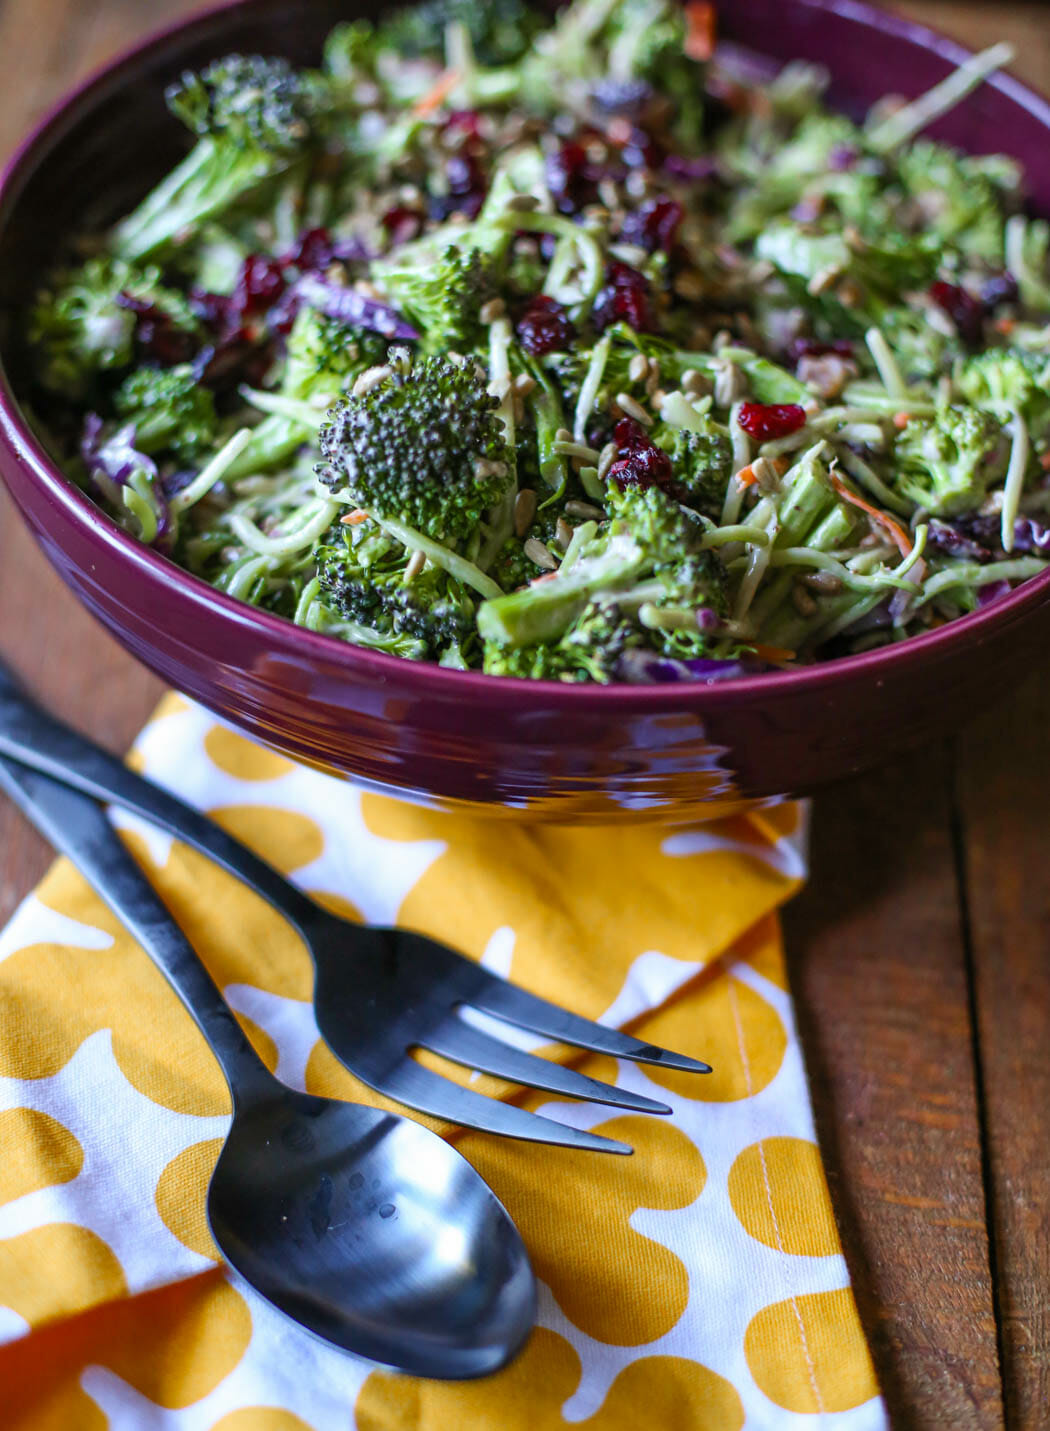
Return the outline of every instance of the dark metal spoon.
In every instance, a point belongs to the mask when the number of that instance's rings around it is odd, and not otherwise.
[[[274,1306],[320,1337],[355,1354],[428,1378],[468,1380],[502,1368],[522,1346],[536,1318],[535,1281],[523,1243],[505,1208],[457,1150],[414,1121],[366,1107],[308,1096],[280,1084],[260,1061],[202,963],[121,843],[97,802],[35,771],[0,758],[0,785],[57,849],[68,855],[162,970],[202,1030],[228,1081],[233,1103],[233,1122],[209,1188],[207,1210],[213,1237],[230,1265]]]

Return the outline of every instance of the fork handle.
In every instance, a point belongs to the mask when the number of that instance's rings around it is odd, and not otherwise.
[[[17,686],[9,670],[0,662],[0,754],[92,797],[135,813],[211,859],[253,889],[306,936],[317,915],[316,905],[276,870],[205,815],[129,769],[116,757],[47,713]]]
[[[47,776],[0,757],[0,786],[53,846],[68,856],[167,977],[194,1019],[219,1062],[236,1103],[266,1087],[271,1077],[252,1047],[201,960],[117,836],[101,807],[92,799]]]

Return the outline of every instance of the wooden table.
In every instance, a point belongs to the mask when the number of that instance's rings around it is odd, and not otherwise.
[[[823,796],[816,802],[813,880],[786,916],[793,980],[826,1162],[863,1319],[896,1426],[934,1428],[1050,1427],[1050,673],[1039,671],[952,744],[929,749]],[[0,648],[45,700],[116,750],[126,747],[160,694],[160,685],[96,627],[59,583],[30,542],[4,494],[0,499]],[[0,150],[7,152],[28,123],[77,76],[161,21],[198,8],[195,0],[2,0],[0,10]],[[1004,37],[1017,43],[1017,73],[1050,91],[1050,10],[1037,5],[912,0],[896,7],[978,47]],[[9,807],[0,805],[0,918],[5,918],[43,873],[51,854]]]

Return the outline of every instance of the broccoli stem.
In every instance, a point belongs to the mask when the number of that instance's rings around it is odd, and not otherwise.
[[[411,551],[418,551],[459,581],[475,590],[483,597],[489,599],[501,596],[502,591],[498,584],[471,562],[398,520],[373,515],[371,520]]]
[[[1004,65],[1009,64],[1014,56],[1013,47],[1007,43],[999,43],[969,58],[955,69],[943,80],[909,104],[891,114],[868,132],[867,139],[869,145],[876,153],[887,154],[905,144],[923,130],[954,107],[989,76]]]
[[[483,639],[514,647],[533,645],[558,639],[582,613],[588,602],[600,592],[613,591],[630,583],[646,564],[646,555],[629,534],[613,534],[603,552],[576,560],[570,572],[554,574],[550,580],[538,582],[522,590],[482,603],[477,613],[478,629]]]
[[[313,547],[330,527],[338,510],[338,504],[329,500],[319,499],[313,510],[309,507],[297,515],[298,520],[292,531],[275,536],[267,536],[244,513],[232,513],[228,519],[231,530],[243,546],[259,554],[271,557],[284,557]]]
[[[767,403],[804,403],[812,397],[810,390],[789,372],[749,349],[728,347],[721,350],[718,356],[674,349],[669,355],[671,363],[677,366],[679,376],[689,371],[698,371],[712,380],[717,373],[719,360],[727,360],[740,368],[748,379],[751,395],[757,401]]]
[[[231,481],[269,471],[288,461],[308,440],[310,433],[299,419],[273,415],[251,430],[250,439],[239,456],[227,469],[226,480]]]
[[[132,214],[114,229],[112,237],[113,252],[130,262],[148,257],[175,239],[180,233],[214,217],[276,175],[287,171],[297,161],[286,157],[279,157],[254,148],[239,148],[205,136],[185,159],[142,203]]]
[[[206,496],[219,481],[225,478],[233,464],[247,448],[252,436],[250,429],[241,429],[224,446],[201,471],[193,481],[172,499],[170,506],[173,516],[179,516]]]
[[[564,416],[559,393],[547,374],[539,364],[529,363],[526,368],[537,384],[530,398],[535,422],[539,472],[550,489],[552,495],[541,504],[541,509],[559,501],[564,495],[568,481],[568,468],[566,458],[555,450],[557,434],[564,426]]]

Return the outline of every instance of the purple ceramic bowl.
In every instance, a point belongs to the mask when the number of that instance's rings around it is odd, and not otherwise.
[[[397,660],[316,635],[223,596],[125,535],[65,479],[34,438],[15,396],[25,388],[17,316],[63,236],[128,208],[179,154],[179,134],[163,108],[162,86],[184,67],[232,50],[278,53],[309,63],[330,26],[355,10],[344,0],[237,0],[161,35],[81,87],[46,119],[11,161],[0,187],[0,359],[0,471],[46,554],[77,596],[130,651],[158,674],[254,737],[305,761],[408,796],[498,812],[530,811],[556,820],[697,819],[784,793],[806,793],[952,728],[1041,660],[1050,630],[1050,573],[984,610],[899,646],[798,671],[728,681],[714,686],[582,687],[500,680]],[[938,80],[967,53],[930,32],[848,0],[734,0],[722,18],[723,39],[778,64],[795,57],[825,63],[831,71],[831,101],[857,114],[889,88],[911,97]],[[1004,150],[1025,164],[1035,206],[1050,213],[1050,106],[1011,78],[999,76],[934,128],[934,136],[974,151]]]

